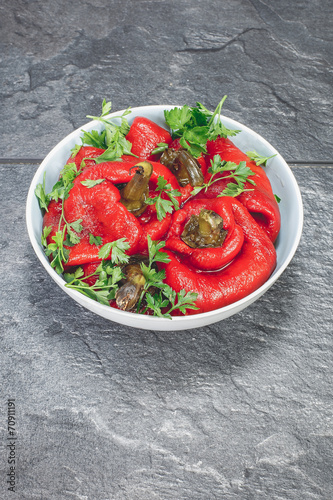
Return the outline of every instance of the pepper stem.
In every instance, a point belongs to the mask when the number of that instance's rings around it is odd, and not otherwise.
[[[223,218],[212,210],[202,209],[199,215],[192,215],[188,222],[187,222],[181,235],[181,239],[189,246],[192,248],[196,248],[221,247],[226,237],[227,231],[223,229]]]
[[[137,169],[134,176],[132,178],[120,192],[121,196],[120,202],[132,213],[136,216],[141,215],[146,208],[145,201],[149,193],[148,184],[153,171],[152,164],[144,160],[133,167]]]

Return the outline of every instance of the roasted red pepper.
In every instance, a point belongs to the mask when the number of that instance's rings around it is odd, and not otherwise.
[[[237,199],[229,198],[235,222],[242,230],[244,238],[243,246],[232,262],[221,270],[213,273],[200,271],[189,265],[188,261],[184,260],[184,254],[167,250],[170,262],[166,264],[161,262],[160,267],[165,270],[166,276],[165,281],[177,292],[183,290],[195,292],[199,295],[196,301],[197,311],[188,311],[188,314],[202,313],[222,307],[237,301],[248,295],[265,283],[275,268],[276,262],[276,254],[273,244],[265,232],[258,225],[243,205]],[[208,249],[205,249],[208,259]]]
[[[268,178],[263,168],[257,165],[252,161],[238,148],[228,139],[220,137],[214,141],[208,141],[207,146],[208,153],[206,160],[208,167],[215,154],[218,154],[222,160],[229,161],[239,164],[241,161],[245,161],[247,166],[256,174],[250,178],[256,182],[255,186],[246,181],[245,188],[253,190],[241,193],[237,198],[248,210],[253,215],[257,222],[267,233],[272,241],[274,242],[280,230],[280,212],[276,201]],[[196,196],[199,198],[216,198],[223,190],[230,181],[230,179],[224,179],[221,174],[221,179],[210,186],[206,192],[201,192]],[[206,183],[211,175],[208,171],[205,178]]]
[[[158,143],[163,143],[170,144],[172,140],[170,133],[166,130],[150,120],[144,117],[136,117],[133,122],[127,135],[126,138],[132,145],[131,152],[136,155],[141,159],[156,160],[158,156],[150,154],[157,147]]]
[[[226,197],[208,200],[196,200],[190,201],[185,204],[184,208],[174,213],[172,217],[172,223],[168,233],[165,248],[169,249],[182,255],[188,263],[197,268],[203,270],[217,270],[230,263],[239,252],[241,250],[244,238],[242,228],[235,223],[232,207],[231,198]],[[204,209],[215,212],[223,218],[223,229],[228,233],[222,245],[223,246],[210,248],[192,248],[182,240],[181,236],[185,226],[188,222],[193,214],[197,215]]]
[[[147,251],[147,234],[154,240],[163,239],[170,225],[171,215],[169,214],[161,221],[157,220],[155,206],[149,206],[146,211],[138,217],[129,212],[127,208],[121,203],[121,185],[128,183],[135,174],[135,167],[138,161],[127,162],[106,162],[87,168],[76,178],[67,198],[64,202],[64,213],[66,221],[70,224],[82,218],[83,231],[79,234],[80,242],[69,248],[69,257],[66,267],[80,265],[98,260],[99,247],[89,244],[89,234],[102,237],[103,244],[125,237],[130,245],[129,255]],[[157,162],[151,162],[153,169],[150,181],[150,195],[154,194],[159,176],[163,177],[171,185],[172,189],[178,189],[182,194],[179,201],[183,202],[190,196],[191,186],[180,187],[174,175],[164,166]],[[47,240],[50,244],[58,229],[59,222],[61,215],[61,201],[57,202],[52,201],[49,205],[48,210],[44,217],[44,226],[52,227],[52,231],[49,235]],[[84,186],[81,182],[98,180],[104,178],[103,182],[91,187]]]
[[[72,156],[68,159],[67,163],[71,163],[74,162],[78,171],[80,168],[83,170],[90,167],[95,165],[94,157],[95,159],[105,152],[105,150],[100,148],[93,147],[87,146],[82,146],[77,153],[74,158],[74,160]],[[81,163],[84,159],[84,164]]]
[[[264,169],[254,163],[228,139],[218,136],[216,140],[207,142],[207,154],[202,154],[197,161],[181,146],[179,137],[173,140],[168,131],[144,117],[137,117],[133,121],[126,138],[132,145],[131,152],[139,158],[123,156],[121,161],[98,163],[94,160],[106,150],[83,145],[74,157],[70,157],[66,163],[75,163],[78,174],[63,201],[54,201],[58,195],[50,202],[42,224],[52,230],[46,237],[48,246],[53,243],[55,234],[62,230],[61,236],[70,235],[79,220],[82,227],[76,234],[80,242],[70,245],[67,239],[61,241],[69,256],[64,265],[66,273],[81,265],[86,281],[83,286],[94,284],[98,278],[99,252],[102,245],[125,238],[131,247],[125,252],[132,257],[125,271],[126,281],[122,275],[118,290],[107,298],[112,307],[155,314],[157,305],[153,301],[161,298],[159,314],[164,313],[165,303],[184,298],[184,294],[174,298],[168,286],[161,300],[162,286],[169,285],[176,293],[197,294],[195,302],[198,309],[188,309],[187,314],[197,314],[220,308],[244,298],[266,282],[276,266],[276,254],[273,244],[281,227],[279,209]],[[234,198],[229,196],[219,196],[230,181],[226,172],[215,174],[214,182],[205,189],[213,174],[207,171],[215,155],[227,162],[245,162],[253,173],[245,183],[243,192]],[[153,242],[149,240],[149,259],[147,255],[149,239],[156,241],[165,240],[165,250],[170,262],[157,258],[150,272],[165,269],[164,283],[150,282],[140,263],[150,266]],[[161,206],[171,199],[175,190],[179,191],[179,210],[161,216]],[[151,154],[160,142],[168,146],[164,156]],[[177,303],[173,302],[170,314],[179,314],[175,312]],[[169,186],[158,185],[161,176]],[[90,236],[100,237],[102,241],[100,245]],[[162,202],[156,210],[154,198]],[[163,247],[163,243],[154,243],[155,253],[158,246]],[[54,251],[48,247],[48,256]],[[195,186],[196,195],[191,194]]]

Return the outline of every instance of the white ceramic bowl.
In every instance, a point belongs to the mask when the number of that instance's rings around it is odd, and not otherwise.
[[[50,192],[70,154],[70,150],[77,144],[81,144],[82,129],[88,131],[93,129],[101,131],[102,123],[95,121],[90,122],[70,134],[57,145],[47,156],[41,164],[32,181],[27,198],[26,215],[28,232],[32,245],[37,256],[51,277],[61,288],[66,293],[85,308],[105,318],[118,323],[148,330],[173,331],[200,327],[220,321],[242,310],[252,303],[267,291],[280,276],[289,264],[296,250],[300,240],[303,223],[303,209],[300,191],[291,170],[278,152],[262,137],[242,124],[222,115],[221,120],[228,128],[242,130],[239,134],[232,138],[233,142],[244,152],[255,150],[262,155],[269,156],[276,154],[274,158],[270,159],[266,171],[272,185],[273,192],[281,198],[279,206],[281,214],[281,230],[276,242],[277,260],[276,269],[266,283],[257,290],[246,297],[228,306],[205,313],[187,316],[175,317],[171,320],[122,311],[100,304],[72,289],[65,287],[65,281],[51,267],[41,245],[42,215],[39,205],[34,193],[37,184],[42,183],[46,171],[46,192]],[[165,127],[163,110],[175,107],[159,105],[134,108],[128,118],[130,123],[137,116],[144,116]],[[122,111],[110,114],[111,117],[122,115]]]

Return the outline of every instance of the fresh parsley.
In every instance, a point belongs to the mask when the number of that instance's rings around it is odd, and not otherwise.
[[[145,201],[146,204],[156,206],[156,211],[158,220],[160,221],[165,217],[167,213],[172,213],[173,209],[178,210],[179,208],[179,201],[175,198],[181,196],[181,193],[177,190],[172,188],[170,184],[165,180],[163,176],[159,176],[158,178],[156,191],[159,191],[159,194],[155,198],[148,197]],[[169,199],[162,198],[163,192]]]
[[[99,184],[100,184],[106,180],[104,179],[99,179],[95,180],[89,179],[85,179],[87,180],[81,181],[81,183],[82,185],[88,188],[91,188]]]
[[[165,245],[165,241],[156,242],[151,239],[148,234],[148,244],[149,260],[148,265],[141,263],[141,269],[145,278],[146,282],[141,293],[137,306],[137,313],[140,310],[143,298],[145,297],[146,305],[142,312],[143,313],[151,309],[155,316],[164,317],[172,320],[171,312],[177,309],[185,315],[187,309],[199,309],[194,305],[198,294],[191,292],[186,292],[184,289],[177,293],[168,285],[162,281],[165,277],[165,270],[156,271],[156,263],[161,262],[168,263],[170,260],[167,253],[160,251]],[[153,294],[149,291],[157,289],[156,293]],[[163,312],[164,308],[168,310]]]
[[[262,166],[266,166],[268,160],[276,156],[276,154],[266,157],[268,156],[264,156],[260,155],[255,151],[250,151],[246,152],[246,154],[250,159],[250,160],[255,162],[257,166],[262,165]]]
[[[96,164],[109,161],[120,161],[122,155],[128,155],[135,156],[131,151],[132,144],[126,140],[126,136],[130,128],[126,116],[131,113],[130,108],[127,108],[121,116],[115,117],[112,120],[106,117],[111,113],[112,104],[104,99],[102,105],[102,111],[100,116],[95,116],[87,115],[87,118],[102,122],[105,128],[100,132],[96,130],[93,130],[89,132],[82,130],[83,134],[81,138],[83,145],[91,146],[105,150],[102,154],[94,159]],[[114,123],[114,119],[120,120],[120,124]]]
[[[128,256],[124,253],[131,247],[125,237],[120,239],[107,243],[101,247],[97,256],[101,259],[108,259],[111,252],[111,261],[116,264],[123,263],[128,263]]]
[[[82,218],[72,222],[67,221],[64,214],[64,201],[69,195],[69,193],[74,184],[74,179],[82,172],[77,170],[75,163],[69,163],[64,166],[60,173],[59,179],[53,187],[51,193],[46,195],[49,203],[52,199],[57,202],[61,199],[61,213],[56,234],[52,238],[52,242],[47,245],[47,238],[51,232],[50,228],[44,229],[42,236],[42,243],[45,248],[45,252],[47,256],[51,257],[51,265],[59,275],[64,272],[64,264],[68,263],[69,251],[64,245],[68,246],[72,246],[80,242],[80,238],[77,233],[83,231]],[[44,193],[45,191],[45,186],[42,186]],[[41,196],[41,190],[37,192]]]
[[[251,191],[252,189],[245,188],[245,183],[248,182],[253,185],[255,185],[255,180],[248,178],[255,173],[250,168],[246,166],[246,162],[242,161],[238,164],[228,161],[223,161],[219,155],[215,155],[208,170],[208,172],[212,174],[208,182],[194,188],[191,194],[194,195],[198,194],[203,188],[206,192],[211,185],[222,178],[226,179],[230,178],[234,181],[227,184],[226,188],[217,197],[226,196],[237,196],[245,191]],[[222,177],[219,175],[224,173],[228,174]]]
[[[56,232],[55,236],[52,237],[53,243],[48,244],[45,250],[45,254],[52,259],[50,263],[55,270],[58,274],[62,274],[64,270],[63,264],[68,261],[69,254],[69,250],[64,247],[64,239],[65,237],[66,225],[63,229]]]
[[[47,238],[52,231],[52,227],[47,227],[46,225],[43,229],[43,231],[41,237],[41,242],[44,247],[48,246],[47,245]]]
[[[160,154],[158,153],[162,153],[170,146],[166,143],[158,143],[156,148],[151,152],[151,155]]]
[[[94,245],[99,246],[103,244],[102,237],[98,236],[94,236],[93,234],[89,233],[89,243],[90,245]]]
[[[215,140],[218,136],[222,137],[233,136],[241,131],[228,129],[221,121],[220,115],[223,104],[227,96],[224,96],[213,113],[211,112],[200,103],[196,102],[196,107],[190,107],[186,105],[180,108],[176,107],[170,110],[165,110],[164,114],[166,122],[171,129],[173,138],[180,138],[180,144],[186,149],[197,159],[203,153],[207,153],[206,145],[208,140]]]
[[[119,287],[119,282],[124,277],[120,267],[109,261],[102,261],[100,265],[97,267],[96,271],[88,276],[82,277],[84,273],[81,267],[76,269],[75,273],[71,274],[65,273],[64,278],[66,282],[66,287],[77,290],[84,295],[104,305],[110,306],[110,300],[114,300],[116,292]],[[85,281],[86,279],[97,276],[97,278],[94,284],[90,285]]]
[[[40,208],[43,210],[44,208],[47,212],[48,210],[48,206],[50,201],[50,197],[45,191],[45,173],[44,171],[43,182],[43,183],[36,186],[34,193],[38,200]]]
[[[71,158],[74,159],[75,159],[75,158],[82,146],[77,144],[77,145],[74,146],[71,150]]]

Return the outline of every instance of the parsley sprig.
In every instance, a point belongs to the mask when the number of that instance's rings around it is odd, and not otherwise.
[[[154,205],[155,203],[156,209],[157,217],[160,222],[165,217],[167,213],[172,213],[174,209],[177,210],[179,209],[179,201],[175,198],[181,196],[181,193],[177,190],[172,188],[171,184],[166,181],[163,176],[159,176],[158,178],[156,191],[159,191],[159,194],[153,198],[149,197],[144,202],[149,205]],[[169,199],[162,198],[163,193],[168,196]]]
[[[194,195],[198,194],[203,188],[206,192],[211,185],[221,179],[221,176],[216,177],[218,174],[229,173],[222,178],[224,179],[231,178],[234,182],[228,183],[226,187],[217,197],[226,196],[230,196],[234,197],[246,191],[252,191],[252,189],[245,188],[245,183],[248,182],[253,185],[256,185],[254,180],[248,177],[255,174],[250,168],[246,166],[246,162],[242,161],[238,164],[228,161],[223,161],[219,155],[215,155],[211,161],[211,166],[207,171],[212,174],[208,182],[194,188],[191,194]]]
[[[44,210],[48,211],[48,207],[50,200],[50,198],[45,189],[45,177],[46,173],[45,171],[43,177],[43,181],[42,183],[37,185],[34,192],[36,197],[37,197],[38,202],[41,209]]]
[[[268,160],[276,156],[276,154],[269,156],[264,156],[259,154],[254,150],[255,151],[250,151],[246,152],[246,154],[250,159],[251,160],[255,162],[257,166],[262,165],[262,166],[266,166]]]
[[[213,113],[197,101],[196,107],[190,107],[186,105],[180,108],[176,107],[170,110],[164,111],[165,120],[172,132],[172,138],[180,138],[180,142],[181,146],[188,150],[192,155],[197,158],[203,153],[207,153],[206,146],[208,140],[215,140],[218,136],[222,137],[233,136],[241,131],[229,129],[221,122],[220,116],[223,104],[227,96],[224,96]]]
[[[153,241],[148,235],[148,246],[149,256],[147,264],[142,261],[140,265],[145,281],[137,306],[137,312],[143,314],[150,310],[157,316],[172,319],[171,313],[177,309],[184,315],[187,309],[197,309],[195,302],[198,294],[182,290],[178,293],[163,281],[165,277],[165,271],[157,269],[156,262],[168,263],[170,259],[166,253],[160,250],[166,245],[164,241],[159,242]],[[99,257],[102,261],[94,272],[85,277],[81,266],[72,273],[64,273],[65,286],[76,290],[99,303],[109,306],[111,300],[115,299],[120,283],[125,277],[119,264],[127,264],[130,258],[124,252],[130,247],[124,237],[106,244],[99,250]],[[98,277],[93,285],[86,281],[92,277]],[[106,260],[110,255],[112,249],[111,260]]]
[[[156,242],[151,239],[148,234],[148,244],[149,260],[148,265],[141,263],[141,269],[145,278],[146,282],[141,293],[137,306],[137,313],[140,309],[144,297],[147,305],[142,312],[143,314],[151,309],[155,316],[172,319],[171,312],[177,309],[185,315],[187,309],[199,309],[194,305],[197,298],[197,294],[192,292],[186,292],[184,289],[177,293],[170,286],[163,282],[165,275],[165,270],[156,270],[155,263],[160,262],[168,263],[170,260],[167,253],[160,251],[165,245],[165,241]],[[157,292],[153,294],[148,290],[157,289]],[[162,312],[163,309],[168,309],[164,312]]]
[[[72,222],[68,222],[65,217],[64,210],[64,201],[69,195],[69,193],[74,184],[74,180],[82,171],[77,169],[75,163],[69,163],[64,166],[60,173],[59,179],[53,187],[51,193],[45,194],[45,177],[43,180],[43,184],[39,184],[36,188],[35,193],[39,201],[40,206],[47,211],[49,202],[53,200],[57,202],[61,199],[61,213],[56,234],[52,238],[53,242],[47,244],[47,238],[53,229],[49,227],[44,228],[41,238],[42,245],[45,247],[45,254],[53,259],[51,261],[51,266],[55,269],[58,274],[62,274],[64,270],[64,264],[68,262],[69,250],[64,246],[72,246],[80,242],[80,238],[77,233],[80,233],[83,229],[82,223],[82,218]]]
[[[122,115],[111,119],[107,118],[111,111],[112,104],[104,99],[102,105],[102,112],[100,116],[95,116],[87,115],[88,118],[102,122],[104,126],[103,132],[98,132],[97,130],[93,130],[90,132],[83,131],[83,135],[81,139],[83,144],[104,149],[107,150],[95,159],[96,164],[109,161],[121,160],[121,156],[125,154],[127,155],[136,156],[131,151],[132,144],[125,137],[129,130],[130,126],[127,120],[126,116],[131,114],[130,107],[126,109]],[[120,119],[120,125],[113,122],[115,118]]]
[[[157,154],[162,153],[170,146],[166,143],[158,143],[156,148],[151,152],[151,155],[155,155]]]
[[[109,301],[114,299],[117,291],[119,287],[119,283],[124,277],[121,269],[111,257],[111,261],[103,260],[94,272],[91,274],[82,278],[83,274],[84,274],[82,268],[77,268],[74,273],[65,273],[64,276],[65,281],[67,282],[65,286],[76,290],[90,298],[102,304],[109,306]],[[94,284],[90,285],[85,280],[95,276],[99,276]]]
[[[108,259],[111,252],[111,262],[117,264],[121,263],[122,264],[126,264],[129,260],[128,256],[125,252],[131,247],[125,237],[119,239],[112,242],[109,242],[102,246],[97,256],[101,259]]]

